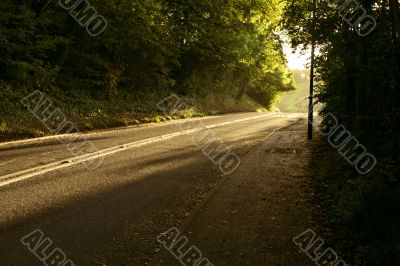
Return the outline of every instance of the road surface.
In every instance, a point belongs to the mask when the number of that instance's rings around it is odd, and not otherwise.
[[[159,248],[156,236],[174,226],[179,226],[205,197],[224,175],[219,166],[215,164],[201,150],[192,138],[199,126],[209,126],[207,130],[229,147],[231,152],[242,160],[251,150],[259,145],[277,129],[291,124],[305,116],[304,114],[283,114],[240,113],[183,121],[176,121],[160,124],[97,132],[79,136],[79,140],[85,138],[90,140],[98,150],[97,156],[105,159],[99,167],[89,171],[82,162],[74,162],[70,151],[56,140],[48,139],[38,142],[18,142],[0,146],[0,251],[1,265],[45,265],[21,243],[21,238],[38,229],[52,241],[52,245],[47,251],[42,248],[45,255],[57,246],[76,265],[144,265],[152,260]]]

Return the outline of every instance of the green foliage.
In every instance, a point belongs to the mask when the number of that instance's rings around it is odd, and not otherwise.
[[[90,37],[57,3],[42,1],[27,1],[1,4],[2,25],[0,49],[4,55],[1,79],[8,83],[22,85],[49,91],[60,89],[64,91],[79,90],[89,91],[93,97],[113,98],[117,96],[119,91],[124,90],[134,93],[139,91],[172,90],[187,94],[199,95],[228,92],[235,95],[241,86],[258,83],[257,88],[268,90],[269,82],[278,90],[292,89],[289,74],[286,68],[279,37],[273,34],[280,14],[280,8],[277,2],[272,5],[268,2],[227,1],[196,3],[189,1],[137,1],[127,0],[115,2],[97,0],[90,3],[107,18],[109,26],[106,32],[97,38]]]
[[[53,98],[70,117],[93,117],[100,110],[102,115],[113,115],[132,112],[140,113],[153,111],[154,102],[173,92],[191,99],[208,99],[213,96],[221,102],[228,101],[243,102],[241,98],[250,99],[265,108],[270,108],[278,93],[294,89],[291,73],[287,69],[279,35],[282,6],[278,0],[269,1],[229,0],[208,1],[176,0],[122,0],[118,1],[94,0],[89,2],[108,22],[107,29],[97,37],[92,37],[56,1],[41,0],[3,1],[0,5],[0,88],[7,87],[9,91],[0,90],[1,106],[0,111],[4,119],[13,120],[19,111],[18,100],[37,88]]]
[[[333,173],[326,171],[316,173],[324,180],[338,179],[328,184],[332,189],[330,195],[336,195],[330,207],[337,210],[335,218],[340,222],[333,232],[343,240],[347,239],[351,244],[343,250],[352,250],[357,265],[398,265],[399,241],[399,221],[388,217],[390,213],[398,218],[399,203],[398,199],[400,183],[398,163],[399,159],[400,119],[400,64],[400,10],[398,1],[394,0],[383,1],[367,0],[358,1],[370,16],[377,20],[377,28],[367,36],[362,37],[357,34],[355,29],[342,19],[338,12],[332,5],[333,1],[317,1],[315,21],[311,19],[313,0],[287,1],[283,23],[295,46],[301,45],[305,48],[314,39],[319,50],[316,61],[318,101],[323,104],[323,113],[332,112],[370,152],[378,159],[378,165],[369,175],[360,177],[352,167],[345,167],[346,161],[327,160],[323,168],[331,170],[338,166],[342,169]],[[348,186],[349,183],[357,182],[358,186]],[[353,197],[360,194],[361,198]]]

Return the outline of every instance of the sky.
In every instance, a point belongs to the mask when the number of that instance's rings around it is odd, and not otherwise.
[[[291,52],[293,51],[290,45],[288,44],[284,44],[283,48],[288,60],[288,65],[290,69],[299,69],[301,70],[306,68],[306,66],[309,62],[310,55],[309,54],[301,55],[300,50],[296,51],[295,55]]]

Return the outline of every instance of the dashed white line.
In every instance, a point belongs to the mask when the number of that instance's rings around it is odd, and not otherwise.
[[[107,156],[130,149],[139,147],[150,144],[175,138],[175,137],[192,134],[201,130],[214,128],[237,123],[263,118],[268,116],[270,117],[275,115],[273,114],[262,115],[253,117],[234,120],[233,121],[223,122],[203,127],[187,130],[177,132],[160,136],[116,146],[91,153],[67,159],[21,171],[3,176],[0,176],[0,187],[31,178],[35,176],[50,172],[68,167],[88,161]]]

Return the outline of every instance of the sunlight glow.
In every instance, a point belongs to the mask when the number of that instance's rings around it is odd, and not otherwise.
[[[300,49],[299,49],[294,53],[293,54],[293,50],[290,46],[290,45],[285,43],[283,46],[284,52],[285,53],[288,60],[288,67],[292,70],[297,69],[301,70],[306,69],[306,66],[309,62],[309,53],[304,54],[304,55],[300,53]]]

